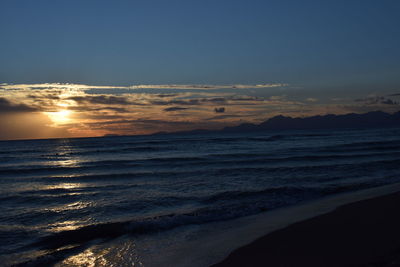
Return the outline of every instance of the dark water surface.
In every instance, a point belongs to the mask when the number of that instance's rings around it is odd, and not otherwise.
[[[215,134],[186,136],[182,135],[40,140],[0,142],[0,259],[5,266],[22,263],[40,266],[46,264],[64,266],[101,266],[146,265],[146,252],[157,247],[157,238],[169,239],[167,232],[174,231],[174,238],[187,226],[199,226],[212,222],[228,220],[298,203],[305,200],[317,199],[327,195],[400,182],[400,129],[381,129],[377,130],[298,131],[223,135]],[[141,254],[130,242],[111,252],[112,243],[122,238],[129,240],[142,240],[146,247]],[[88,250],[100,242],[104,245],[101,254]],[[183,236],[171,242],[186,242]]]

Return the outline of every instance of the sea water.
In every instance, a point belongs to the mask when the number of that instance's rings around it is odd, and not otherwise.
[[[185,258],[191,258],[191,251],[205,258],[214,256],[209,245],[199,241],[209,234],[210,224],[227,225],[233,221],[331,195],[400,182],[400,128],[385,129],[369,129],[290,131],[226,134],[219,133],[140,136],[12,141],[0,141],[0,265],[41,266],[49,265],[62,266],[160,266],[164,258],[180,254],[173,250],[185,248]],[[216,241],[221,246],[225,246],[221,239]]]

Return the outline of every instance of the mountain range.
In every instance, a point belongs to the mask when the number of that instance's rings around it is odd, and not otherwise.
[[[228,133],[279,130],[300,130],[323,129],[333,129],[356,128],[377,128],[400,127],[400,111],[392,114],[387,113],[380,111],[375,111],[362,114],[353,113],[341,115],[327,114],[329,115],[322,115],[300,118],[294,118],[280,115],[271,118],[259,124],[244,123],[237,126],[226,127],[221,130],[206,130],[202,129],[189,131],[180,132],[178,133],[187,134],[209,133],[213,132]],[[156,133],[160,135],[165,133]]]

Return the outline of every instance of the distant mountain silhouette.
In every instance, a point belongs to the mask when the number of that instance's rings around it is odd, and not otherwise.
[[[342,115],[335,115],[331,114],[314,116],[302,118],[295,118],[283,116],[281,115],[273,117],[260,124],[243,123],[237,126],[230,127],[226,127],[223,129],[218,131],[212,130],[205,130],[201,129],[192,131],[178,132],[185,134],[195,134],[217,132],[224,132],[229,133],[258,131],[277,130],[299,130],[322,129],[333,129],[356,128],[377,128],[400,127],[400,111],[393,114],[391,114],[379,111],[369,112],[370,113],[358,114],[353,113]]]
[[[353,128],[377,128],[396,127],[400,127],[400,112],[398,112],[391,114],[379,111],[376,111],[363,114],[356,114],[354,113],[342,115],[334,115],[332,114],[320,116],[321,115],[302,118],[293,118],[280,115],[272,118],[258,125],[252,124],[243,124],[233,127],[226,127],[221,131],[232,132],[236,132],[260,130],[295,130],[318,129],[330,129]]]

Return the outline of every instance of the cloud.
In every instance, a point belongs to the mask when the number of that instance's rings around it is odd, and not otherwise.
[[[233,118],[241,118],[250,116],[248,115],[240,115],[233,114],[229,115],[220,115],[205,119],[206,120],[219,120]]]
[[[15,112],[1,113],[0,111],[0,140],[26,139],[47,138],[67,137],[71,137],[71,135],[66,128],[62,127],[51,127],[52,122],[50,120],[47,116],[40,112]]]
[[[224,113],[225,111],[225,107],[219,107],[221,108],[216,108],[214,109],[215,113]]]
[[[89,112],[96,111],[112,111],[120,113],[125,113],[130,112],[126,109],[121,107],[114,107],[108,106],[96,107],[78,106],[74,106],[76,107],[69,107],[68,109],[70,110],[82,112],[89,111]]]
[[[158,94],[156,96],[161,98],[174,97],[179,95],[177,94]]]
[[[230,101],[255,101],[252,99],[241,99],[221,97],[212,97],[208,98],[197,98],[181,99],[177,98],[168,100],[150,100],[150,104],[155,105],[205,105],[209,104],[213,105],[218,104],[224,104]]]
[[[126,86],[90,85],[81,84],[59,83],[28,84],[4,84],[0,84],[0,89],[21,90],[29,89],[36,90],[48,89],[52,89],[59,88],[57,89],[80,90],[103,89],[166,89],[201,90],[230,89],[245,89],[266,88],[286,87],[289,84],[277,83],[253,84],[231,84],[227,85],[197,84],[143,84]]]
[[[46,99],[55,100],[59,100],[60,98],[59,94],[55,93],[50,93],[46,94],[36,95],[33,94],[27,95],[27,98],[34,99],[44,99],[42,98]]]
[[[60,83],[53,83],[31,84],[8,84],[2,83],[4,84],[0,84],[0,88],[2,89],[21,90],[34,90],[53,89],[57,89],[78,90],[101,89],[116,89],[125,88],[127,87],[113,86],[106,86],[86,85],[82,84]]]
[[[184,131],[198,129],[220,129],[226,126],[232,126],[233,124],[229,122],[219,121],[198,121],[186,120],[182,121],[153,119],[139,118],[140,119],[135,119],[104,121],[95,122],[86,124],[92,129],[97,131],[101,130],[101,131],[105,130],[104,134],[116,133],[121,135],[144,134],[148,134],[158,132],[169,132]]]
[[[128,88],[133,89],[189,89],[194,90],[198,89],[202,90],[223,89],[246,89],[263,88],[267,88],[282,87],[287,86],[287,84],[279,83],[269,83],[267,84],[241,84],[223,85],[219,85],[197,84],[170,84],[148,85],[133,85],[128,87]]]
[[[78,103],[79,104],[85,103],[96,104],[117,105],[128,105],[132,104],[127,98],[119,96],[101,95],[97,96],[88,95],[84,96],[75,96],[67,98],[68,100],[72,100]]]
[[[140,133],[144,132],[149,133],[157,131],[162,131],[166,130],[171,131],[175,131],[178,129],[182,129],[182,127],[188,129],[187,127],[192,128],[197,128],[198,123],[190,121],[174,121],[151,119],[140,118],[130,120],[128,119],[104,121],[99,121],[87,124],[93,129],[105,129],[113,131],[124,132],[125,134]]]
[[[7,98],[0,97],[0,112],[5,113],[9,113],[28,112],[32,112],[37,111],[37,109],[24,104],[15,104],[6,99]]]
[[[202,102],[198,99],[186,99],[184,100],[170,100],[166,101],[162,100],[152,100],[151,99],[150,104],[155,105],[198,105]]]
[[[399,103],[391,99],[383,97],[384,96],[377,96],[375,97],[369,97],[361,99],[356,99],[355,102],[361,102],[366,105],[381,105],[379,104],[386,105],[399,105]]]
[[[390,99],[384,99],[379,103],[383,104],[392,105],[398,105],[399,103]]]
[[[395,111],[399,109],[399,104],[394,95],[391,100],[389,96],[382,97],[374,95],[362,96],[354,102],[354,98],[343,98],[331,103],[320,102],[313,94],[291,95],[283,94],[280,89],[274,90],[235,90],[243,88],[270,88],[284,86],[284,84],[238,85],[178,85],[174,84],[154,85],[110,86],[97,86],[77,84],[0,84],[0,128],[7,127],[14,130],[7,133],[8,139],[21,130],[21,136],[29,135],[24,124],[37,122],[35,137],[62,136],[98,136],[106,134],[146,134],[161,131],[174,131],[204,128],[213,129],[244,122],[259,123],[272,116],[283,114],[291,116],[306,116],[330,113],[338,114],[353,111],[357,112],[374,110]],[[49,112],[57,112],[69,109],[70,113],[68,123],[59,125],[52,121]],[[21,128],[11,128],[12,123],[18,124]],[[168,91],[167,89],[182,89]]]
[[[273,101],[276,101],[285,100],[286,96],[287,95],[279,95],[275,96],[271,96],[269,99]]]
[[[171,107],[169,108],[165,108],[164,111],[169,112],[175,111],[179,111],[188,109],[189,108],[177,107]]]

